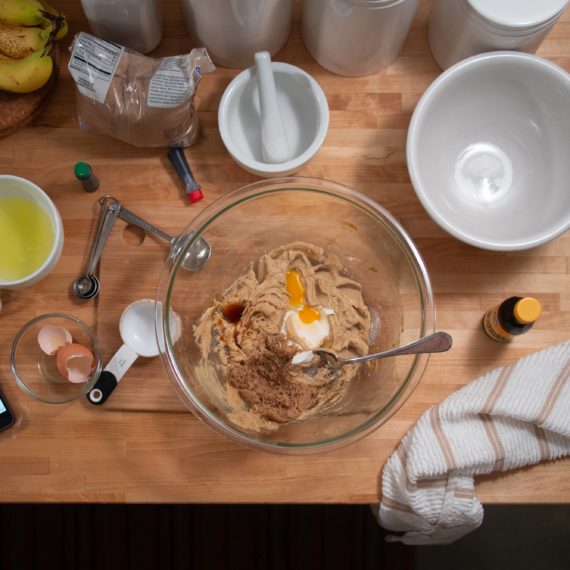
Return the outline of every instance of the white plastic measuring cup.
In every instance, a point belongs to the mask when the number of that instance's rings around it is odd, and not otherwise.
[[[88,401],[95,405],[101,405],[106,401],[131,366],[139,356],[148,358],[158,356],[161,350],[164,350],[164,340],[157,337],[155,322],[155,300],[144,299],[133,302],[123,311],[119,324],[120,334],[124,344],[115,354],[104,369],[94,386],[87,394]],[[174,341],[178,339],[181,329],[179,316],[172,311],[173,318],[170,319],[170,334]]]

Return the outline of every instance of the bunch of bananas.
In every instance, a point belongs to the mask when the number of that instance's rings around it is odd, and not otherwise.
[[[47,83],[54,70],[53,60],[50,54],[54,42],[64,37],[68,30],[66,19],[54,8],[42,0],[0,0],[0,90],[16,93],[27,93],[37,90]]]

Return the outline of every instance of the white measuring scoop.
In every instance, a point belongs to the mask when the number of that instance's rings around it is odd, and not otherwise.
[[[149,358],[157,356],[164,348],[164,338],[157,340],[155,320],[156,304],[154,300],[145,299],[132,302],[122,313],[119,325],[120,335],[124,343],[107,364],[94,386],[87,394],[88,401],[96,406],[104,403],[139,356]],[[170,333],[174,343],[179,338],[181,330],[180,318],[175,312],[171,310]]]

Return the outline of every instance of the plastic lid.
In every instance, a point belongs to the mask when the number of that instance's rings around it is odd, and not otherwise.
[[[547,22],[564,10],[568,3],[568,0],[466,0],[475,11],[488,20],[502,26],[521,28],[538,26]]]
[[[386,8],[403,2],[406,0],[347,0],[351,4],[361,6],[367,8]]]
[[[89,164],[83,162],[79,162],[75,164],[74,171],[75,175],[78,179],[83,180],[90,178],[92,174],[92,170]]]
[[[542,310],[540,302],[536,299],[531,297],[526,297],[518,300],[514,307],[514,316],[517,321],[523,324],[527,324],[534,323],[539,317]]]

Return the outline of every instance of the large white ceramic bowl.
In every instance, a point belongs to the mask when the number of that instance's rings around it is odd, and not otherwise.
[[[523,250],[546,243],[570,228],[570,75],[557,65],[536,56],[517,52],[491,52],[466,59],[449,68],[431,84],[421,98],[413,114],[407,140],[408,169],[415,192],[430,215],[441,227],[457,238],[474,246],[492,250]]]
[[[19,289],[33,285],[48,275],[56,265],[61,255],[64,241],[64,232],[61,217],[55,205],[48,195],[39,187],[27,179],[10,175],[0,175],[0,198],[10,198],[15,197],[27,199],[37,204],[49,217],[54,233],[54,240],[53,245],[48,255],[40,267],[32,273],[20,279],[7,281],[0,278],[0,289]]]

